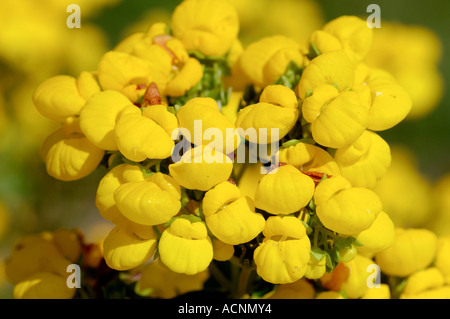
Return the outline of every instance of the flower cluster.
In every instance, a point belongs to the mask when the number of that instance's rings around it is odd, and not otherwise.
[[[306,47],[285,35],[274,35],[256,41],[244,48],[238,39],[239,21],[237,11],[225,0],[185,0],[174,10],[170,24],[154,23],[147,31],[131,34],[102,57],[95,72],[82,72],[78,77],[58,76],[48,79],[35,90],[34,103],[43,115],[63,125],[43,142],[42,153],[49,175],[67,182],[85,177],[102,165],[108,170],[99,183],[96,196],[96,205],[101,215],[116,225],[103,242],[103,256],[108,267],[120,271],[132,271],[150,262],[153,275],[159,274],[158,266],[170,272],[192,276],[202,274],[217,261],[229,261],[241,268],[241,282],[233,293],[235,297],[242,297],[251,290],[245,281],[253,270],[265,282],[279,286],[303,284],[307,278],[326,290],[322,298],[343,290],[348,298],[362,298],[367,292],[367,267],[378,264],[387,275],[404,277],[429,266],[435,254],[424,248],[419,251],[428,254],[418,261],[410,260],[419,244],[430,247],[437,243],[433,234],[405,235],[395,227],[373,188],[386,173],[391,161],[390,146],[376,133],[392,128],[404,119],[411,109],[411,98],[390,73],[364,63],[371,48],[373,34],[365,21],[353,16],[341,16],[312,33]],[[404,296],[414,296],[419,291],[412,278]],[[404,264],[397,261],[401,253],[406,254]],[[435,268],[446,269],[436,261]],[[403,250],[406,244],[415,249]]]

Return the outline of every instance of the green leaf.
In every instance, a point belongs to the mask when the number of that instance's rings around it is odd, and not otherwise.
[[[327,253],[318,247],[313,247],[310,252],[311,256],[314,257],[317,261],[321,261],[326,255],[328,255]]]
[[[355,239],[353,237],[349,237],[345,238],[341,237],[334,242],[334,247],[336,247],[338,249],[351,249]]]
[[[283,143],[282,146],[282,148],[289,148],[290,146],[294,146],[298,144],[301,141],[297,139],[292,139],[288,141]]]

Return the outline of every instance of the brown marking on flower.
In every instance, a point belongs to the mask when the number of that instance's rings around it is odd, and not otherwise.
[[[316,172],[310,171],[306,172],[301,172],[304,174],[308,176],[314,181],[316,187],[318,185],[323,178],[324,175],[326,175],[325,173]],[[327,175],[328,179],[331,175]]]
[[[236,182],[231,178],[230,178],[226,181],[234,185],[235,186],[237,186]]]
[[[158,88],[155,82],[151,82],[147,88],[145,92],[144,97],[142,103],[143,106],[152,105],[160,105],[162,101],[160,93]]]

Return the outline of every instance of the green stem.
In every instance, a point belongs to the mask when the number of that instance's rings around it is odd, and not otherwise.
[[[231,291],[232,290],[232,286],[230,282],[223,274],[215,264],[213,261],[210,265],[210,271],[213,276],[222,287],[229,291]]]
[[[234,298],[238,299],[242,298],[247,291],[250,276],[253,270],[254,269],[248,266],[243,266],[240,273],[237,291]]]

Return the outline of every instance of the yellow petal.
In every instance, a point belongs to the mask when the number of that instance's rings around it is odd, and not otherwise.
[[[108,235],[103,242],[104,257],[107,264],[110,268],[122,271],[129,270],[141,265],[153,255],[156,249],[156,234],[153,232],[153,237],[146,239],[141,239],[134,234],[126,230],[116,226]]]
[[[208,149],[208,147],[203,146],[191,149],[183,155],[179,162],[169,165],[169,170],[170,174],[180,185],[189,189],[195,189],[205,191],[222,182],[227,180],[231,174],[233,168],[233,164],[229,157],[218,151]]]
[[[306,206],[313,197],[314,189],[314,183],[312,179],[304,174],[294,167],[290,165],[286,165],[278,168],[276,172],[265,175],[259,182],[255,195],[255,206],[272,214],[288,214],[293,213]]]
[[[145,116],[141,110],[135,106],[129,105],[124,108],[122,112],[118,114],[116,124],[114,130],[115,140],[119,150],[125,157],[132,161],[139,162],[148,158],[155,159],[163,159],[170,156],[174,146],[174,142],[166,131],[153,120]],[[152,108],[152,105],[147,108]]]
[[[38,111],[46,117],[52,120],[61,122],[67,117],[79,114],[80,110],[84,107],[85,99],[80,94],[77,86],[76,79],[70,76],[60,75],[59,76],[55,76],[48,79],[38,86],[33,96],[33,101]]]
[[[66,284],[67,278],[59,275],[48,272],[41,272],[32,275],[23,280],[14,287],[13,294],[13,299],[72,299],[75,294],[76,290],[75,288],[68,288],[67,283]]]
[[[213,257],[213,246],[210,239],[207,235],[207,231],[205,225],[201,222],[192,223],[186,219],[178,218],[171,224],[169,228],[164,231],[159,242],[158,248],[160,255],[161,261],[174,272],[183,273],[191,275],[204,271],[209,265]]]
[[[177,197],[171,192],[167,191],[148,179],[147,181],[126,183],[120,186],[115,192],[114,197],[118,208],[125,217],[136,223],[144,225],[155,225],[162,224],[169,221],[172,217],[178,213],[181,207],[179,188],[173,181],[172,184],[178,188]]]
[[[227,52],[238,35],[239,27],[239,23],[238,16],[233,6],[224,0],[217,1],[215,0],[192,0],[183,2],[176,7],[172,15],[171,25],[174,36],[182,41],[187,50],[197,50],[208,56],[216,56],[223,55]]]
[[[437,238],[435,234],[428,230],[424,229],[410,229],[396,228],[396,231],[394,243],[391,247],[376,254],[375,259],[376,263],[380,266],[382,272],[388,275],[394,276],[405,277],[410,275],[416,271],[425,268],[430,265],[434,258],[436,253],[437,243]]]
[[[87,102],[80,115],[80,127],[85,136],[96,146],[105,150],[116,150],[118,149],[114,135],[114,130],[118,114],[126,107],[132,104],[128,98],[117,91],[108,90],[96,94]]]
[[[392,246],[394,242],[395,234],[395,228],[393,223],[388,214],[382,211],[378,215],[372,225],[367,229],[358,234],[356,238],[364,245],[362,246],[358,246],[357,249],[359,254],[366,256],[372,257],[374,254],[384,250]]]

